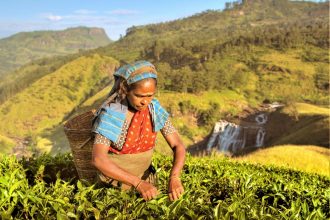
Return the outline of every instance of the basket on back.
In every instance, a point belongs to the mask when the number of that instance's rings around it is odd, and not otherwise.
[[[68,139],[73,156],[75,166],[78,173],[80,179],[88,182],[93,183],[95,180],[97,174],[97,170],[92,164],[92,152],[93,148],[94,136],[92,132],[93,122],[96,113],[98,113],[102,107],[102,106],[110,103],[114,100],[117,95],[116,91],[110,96],[107,99],[103,104],[98,110],[91,110],[87,112],[81,114],[67,121],[64,126],[64,131]]]
[[[92,110],[81,114],[71,119],[65,123],[64,127],[64,131],[68,139],[73,156],[75,166],[78,173],[80,179],[92,183],[95,179],[97,171],[96,168],[92,164],[92,154],[93,144],[94,138],[92,132],[92,121],[95,116],[94,114],[95,110]]]

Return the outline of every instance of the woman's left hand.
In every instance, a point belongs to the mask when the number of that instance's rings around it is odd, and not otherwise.
[[[181,180],[179,177],[171,177],[169,181],[169,186],[168,191],[170,200],[173,201],[179,198],[184,193],[184,189],[182,185]]]

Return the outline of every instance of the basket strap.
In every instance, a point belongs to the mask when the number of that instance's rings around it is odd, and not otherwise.
[[[115,93],[108,97],[104,103],[105,104],[109,104],[118,94],[116,91]],[[83,143],[78,146],[79,149],[83,148],[92,138],[92,136],[90,136],[90,137],[86,139]],[[98,109],[97,111],[93,110],[92,111],[95,117],[96,115],[97,117],[97,113],[98,115],[103,106],[103,103]]]
[[[77,147],[80,149],[86,145],[92,138],[92,136],[88,137],[90,138],[86,138],[88,139],[86,140],[81,144]]]

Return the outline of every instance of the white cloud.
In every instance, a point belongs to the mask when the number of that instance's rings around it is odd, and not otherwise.
[[[97,12],[95,11],[94,11],[86,9],[80,9],[73,12],[76,14],[86,15],[89,14],[94,14]]]
[[[116,9],[118,10],[114,10],[107,12],[108,14],[117,15],[132,15],[139,14],[139,11],[134,10],[120,9]]]
[[[41,15],[43,17],[47,19],[47,20],[54,21],[59,21],[63,19],[63,17],[59,15],[55,15],[51,13],[45,13]]]
[[[47,18],[48,20],[53,21],[58,21],[62,20],[62,17],[57,15],[49,15]]]

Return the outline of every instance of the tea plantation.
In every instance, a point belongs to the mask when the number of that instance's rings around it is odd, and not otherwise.
[[[210,157],[200,158],[188,157],[182,175],[182,179],[186,192],[180,199],[174,202],[169,201],[167,194],[167,182],[172,158],[156,154],[153,161],[158,173],[158,188],[161,192],[157,199],[146,202],[134,191],[123,192],[113,188],[105,188],[85,185],[78,181],[71,155],[67,154],[54,157],[46,155],[33,159],[17,161],[15,157],[2,156],[0,166],[0,219],[329,219],[330,177],[267,166],[262,166],[232,162],[226,159],[219,159]]]

